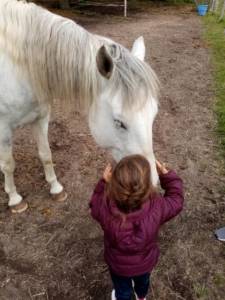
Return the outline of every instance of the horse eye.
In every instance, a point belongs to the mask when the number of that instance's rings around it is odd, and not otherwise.
[[[127,130],[127,126],[121,121],[117,119],[114,119],[114,122],[117,129],[120,129]]]

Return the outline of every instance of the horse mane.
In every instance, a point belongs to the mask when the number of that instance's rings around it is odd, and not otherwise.
[[[111,81],[113,85],[113,90],[116,91],[120,87],[123,94],[124,106],[128,106],[133,105],[138,102],[136,92],[142,84],[145,91],[157,100],[157,78],[150,66],[136,58],[126,49],[120,45],[114,42],[92,34],[87,31],[73,21],[63,17],[54,14],[32,3],[27,3],[26,1],[8,0],[0,0],[0,49],[7,53],[17,68],[18,71],[30,81],[36,96],[39,101],[50,102],[54,99],[60,99],[63,104],[67,102],[77,109],[86,108],[90,107],[92,103],[96,101],[100,91],[101,77],[97,69],[96,58],[97,51],[103,43],[105,44],[112,57],[115,66]]]
[[[157,100],[158,96],[158,90],[159,82],[157,77],[155,73],[151,67],[146,63],[135,57],[130,51],[119,44],[114,43],[108,47],[115,66],[114,75],[113,73],[112,83],[114,87],[111,91],[120,89],[122,93],[123,104],[125,109],[133,107],[135,109],[143,107],[145,103],[150,98],[153,102],[153,99]],[[139,93],[141,89],[141,87],[145,94],[141,98]]]

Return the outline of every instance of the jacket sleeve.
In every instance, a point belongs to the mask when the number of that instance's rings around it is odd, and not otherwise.
[[[89,203],[89,206],[91,210],[91,213],[92,217],[100,223],[101,223],[101,219],[103,214],[104,206],[103,200],[104,196],[105,184],[106,184],[104,179],[101,179],[97,184],[91,197],[91,199]]]
[[[160,176],[160,182],[161,186],[165,191],[164,197],[159,198],[161,210],[161,224],[162,224],[179,214],[183,207],[184,198],[183,195],[183,184],[181,178],[174,172],[176,171],[169,171],[168,173]]]

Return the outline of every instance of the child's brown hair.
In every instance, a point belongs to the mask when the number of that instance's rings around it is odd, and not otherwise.
[[[113,199],[116,203],[120,211],[127,213],[135,211],[141,208],[142,204],[149,199],[149,198],[155,191],[155,190],[151,182],[151,172],[150,165],[147,159],[141,155],[129,155],[131,156],[124,157],[115,167],[112,173],[111,180],[107,184],[106,192],[109,199]]]

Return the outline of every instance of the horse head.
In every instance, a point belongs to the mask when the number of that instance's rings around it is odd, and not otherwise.
[[[89,118],[89,124],[92,134],[99,145],[109,150],[116,161],[120,160],[123,157],[132,154],[142,154],[148,159],[151,167],[152,182],[155,186],[158,180],[152,142],[152,130],[153,122],[158,110],[157,97],[158,82],[155,74],[151,67],[144,62],[145,52],[144,38],[140,37],[134,42],[131,52],[120,45],[115,43],[103,45],[98,51],[96,56],[97,68],[101,76],[100,86],[101,85],[99,97],[90,109]]]

